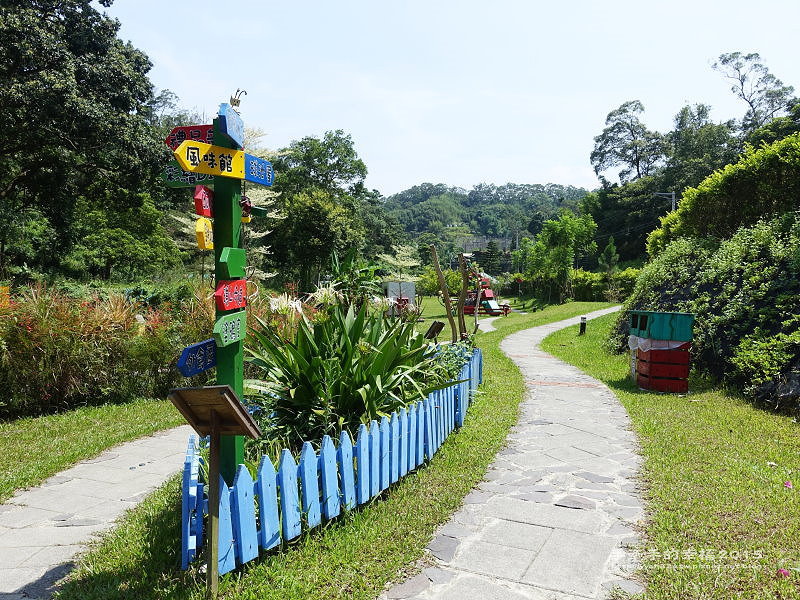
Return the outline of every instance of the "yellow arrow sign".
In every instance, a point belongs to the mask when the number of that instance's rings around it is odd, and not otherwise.
[[[244,179],[245,152],[226,148],[196,141],[187,140],[182,142],[174,152],[175,157],[184,171],[200,173],[239,179]]]

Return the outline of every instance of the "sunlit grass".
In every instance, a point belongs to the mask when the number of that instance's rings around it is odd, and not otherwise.
[[[3,458],[0,468],[0,502],[9,498],[16,489],[37,485],[49,477],[82,460],[94,457],[107,448],[183,423],[182,418],[169,401],[138,400],[123,404],[81,408],[61,414],[15,420],[0,424],[0,454]]]

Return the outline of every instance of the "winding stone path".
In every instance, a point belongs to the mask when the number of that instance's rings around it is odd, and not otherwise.
[[[110,528],[118,517],[137,504],[148,494],[181,469],[191,428],[182,426],[133,441],[107,450],[94,459],[86,460],[50,478],[38,487],[20,491],[0,507],[0,600],[12,600],[50,598],[58,583],[74,566],[73,559],[97,534]]]
[[[644,514],[635,479],[640,462],[626,412],[607,386],[537,348],[540,341],[553,331],[579,322],[579,317],[514,333],[501,342],[501,348],[521,369],[528,388],[519,419],[507,439],[507,444],[490,466],[483,482],[465,498],[464,505],[438,532],[429,546],[432,565],[416,576],[386,591],[380,598],[431,600],[568,600],[606,598],[615,586],[633,594],[643,589],[628,576],[637,567],[633,547],[639,541],[634,527]],[[592,318],[615,311],[618,307],[588,314]]]

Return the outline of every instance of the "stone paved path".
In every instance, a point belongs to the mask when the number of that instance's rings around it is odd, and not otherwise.
[[[173,474],[181,469],[191,428],[182,426],[112,448],[96,458],[84,461],[44,482],[41,486],[19,492],[5,504],[0,505],[0,600],[15,600],[27,598],[50,598],[56,583],[73,568],[72,560],[96,534],[110,528],[118,517],[136,504]]]
[[[500,346],[521,369],[529,389],[519,419],[509,435],[506,448],[497,455],[482,483],[465,498],[464,505],[438,532],[429,546],[432,565],[416,576],[388,590],[380,598],[412,598],[420,600],[567,600],[605,598],[614,586],[635,594],[642,588],[627,577],[637,567],[631,547],[639,541],[634,526],[644,515],[635,479],[640,462],[626,412],[611,391],[601,383],[538,349],[538,344],[548,333],[579,322],[580,317],[511,334]],[[617,309],[607,309],[587,315],[590,319]]]

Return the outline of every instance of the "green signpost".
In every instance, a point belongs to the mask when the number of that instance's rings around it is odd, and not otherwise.
[[[213,247],[215,258],[215,279],[217,281],[245,279],[245,252],[241,245],[241,225],[242,221],[241,194],[242,179],[264,185],[271,185],[273,180],[272,166],[265,160],[246,155],[243,160],[242,173],[220,173],[226,176],[214,176],[213,217]],[[243,397],[243,347],[246,325],[246,307],[227,310],[216,307],[214,333],[216,352],[217,384],[230,386],[237,397]],[[214,146],[207,147],[198,145],[194,150],[197,160],[187,162],[185,143],[175,149],[175,155],[187,172],[200,174],[205,166],[216,160],[220,148],[232,150],[231,156],[239,156],[236,152],[243,150],[244,125],[238,114],[228,103],[220,105],[219,115],[213,120],[213,136]],[[236,435],[222,435],[220,445],[220,472],[228,485],[232,485],[237,466],[244,462],[243,437]]]

